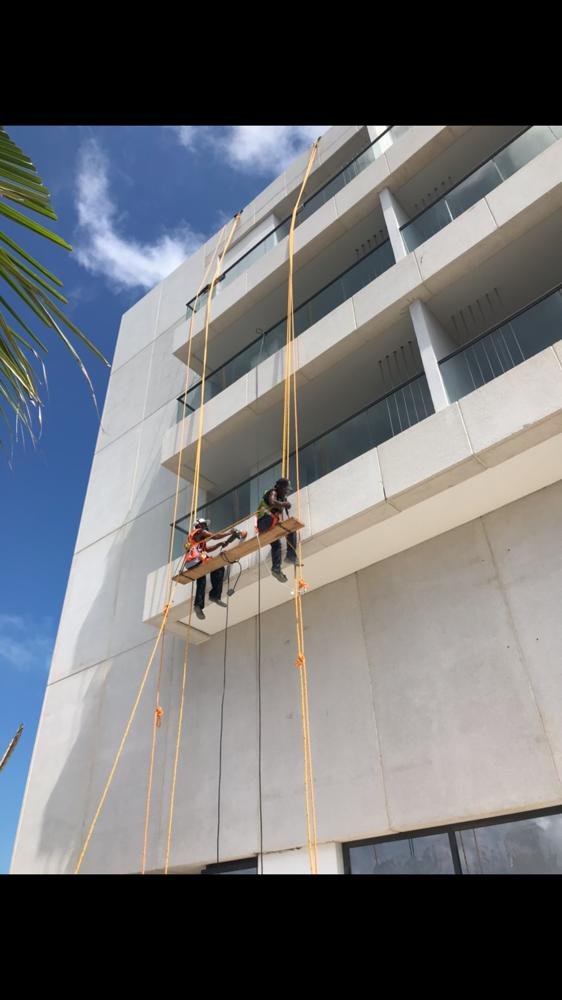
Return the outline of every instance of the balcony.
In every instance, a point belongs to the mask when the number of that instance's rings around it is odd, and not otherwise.
[[[394,435],[376,446],[369,447],[377,438],[372,424],[356,432],[352,417],[347,423],[348,433],[339,427],[323,436],[328,443],[333,432],[342,434],[339,450],[319,447],[320,464],[302,462],[309,476],[321,475],[301,487],[302,519],[306,525],[301,534],[309,590],[317,589],[558,481],[562,476],[562,341],[556,343],[424,420],[419,409],[408,405],[406,386],[402,407],[386,412],[386,432],[397,414],[413,422],[399,434],[399,424],[393,424]],[[259,597],[262,613],[291,601],[291,584],[281,585],[268,573],[267,551],[246,556],[242,561],[243,572],[228,610],[231,627],[255,617]],[[207,505],[216,527],[236,513],[254,509],[255,499],[277,473],[274,466],[253,487],[245,483]],[[147,577],[143,622],[158,628],[166,598],[167,565],[163,565]],[[192,594],[190,586],[175,588],[167,628],[178,636],[186,636]],[[190,626],[192,642],[201,643],[225,629],[225,610],[212,606],[205,609],[206,620]],[[241,525],[253,533],[253,517]],[[362,434],[366,451],[359,453]]]
[[[562,338],[562,284],[512,316],[502,324],[488,331],[440,361],[440,369],[450,403],[458,400],[542,351]]]
[[[296,218],[296,226],[300,225],[353,180],[368,166],[373,162],[391,145],[395,138],[401,137],[409,126],[393,126],[388,128],[360,153],[340,170],[315,193],[302,203]],[[230,267],[226,269],[220,280],[221,287],[226,287],[283,240],[289,233],[291,221],[290,215],[265,236]],[[200,295],[198,301],[194,298],[187,303],[188,313],[201,310],[207,301],[208,293]],[[220,285],[215,285],[213,297],[217,292]]]
[[[354,295],[360,290],[391,267],[395,262],[390,242],[386,240],[297,308],[294,313],[295,333],[297,337]],[[205,402],[215,397],[285,345],[287,320],[285,316],[281,321],[272,326],[245,348],[205,378]],[[178,399],[177,421],[194,412],[201,404],[201,381]]]
[[[297,341],[297,376],[300,396],[312,419],[315,409],[326,407],[329,393],[334,393],[338,379],[354,386],[380,365],[380,360],[407,345],[414,332],[398,326],[408,315],[408,306],[417,299],[428,303],[450,339],[437,360],[441,360],[513,315],[560,282],[559,262],[562,251],[562,143],[558,140],[465,213],[301,334]],[[219,384],[219,393],[206,404],[203,431],[205,438],[205,487],[216,495],[236,480],[239,457],[248,458],[243,473],[250,476],[259,465],[249,461],[258,424],[268,439],[258,458],[272,461],[279,451],[274,429],[282,399],[283,351],[279,350],[225,389]],[[162,463],[175,472],[182,443],[182,476],[191,480],[198,429],[198,416],[190,413],[185,420],[171,425],[163,438]],[[377,386],[381,395],[413,376],[420,367],[413,366],[390,384]],[[367,403],[375,394],[373,384],[356,401],[357,408]],[[309,428],[311,437],[330,425],[326,422]],[[221,350],[231,337],[216,337]],[[331,422],[349,415],[340,411]],[[333,377],[333,384],[326,390],[326,380]]]
[[[305,487],[427,417],[434,412],[425,375],[419,375],[321,435],[302,447],[299,454],[300,486]],[[281,474],[281,464],[279,460],[200,508],[198,514],[210,517],[217,530],[251,515],[256,509],[264,492]],[[175,558],[181,554],[185,540],[187,520],[186,516],[176,523],[173,552]],[[290,479],[296,484],[295,454],[290,458]]]
[[[453,220],[470,208],[555,142],[562,136],[562,126],[537,126],[529,126],[523,133],[503,147],[431,205],[423,210],[400,229],[406,248],[410,251],[414,250],[445,227]]]
[[[339,253],[339,267],[333,266],[336,246],[344,245],[354,231],[364,228],[368,216],[372,217],[373,227],[360,236],[359,244],[376,232],[378,245],[384,224],[379,195],[384,186],[405,182],[459,140],[468,131],[469,126],[416,126],[411,128],[346,186],[300,225],[295,234],[294,257],[295,261],[296,301],[302,301],[338,274],[345,266],[342,261],[355,259],[345,250]],[[283,315],[286,303],[287,243],[284,239],[227,287],[221,281],[214,301],[208,335],[207,370],[215,370],[254,339]],[[200,375],[202,371],[205,313],[203,309],[193,318],[190,367]],[[187,363],[188,322],[184,321],[176,330],[173,352],[183,363]],[[330,261],[324,277],[317,273],[314,282],[304,277],[306,270],[313,271],[322,256]],[[230,347],[228,356],[224,352],[226,341]],[[296,287],[302,278],[302,288]]]

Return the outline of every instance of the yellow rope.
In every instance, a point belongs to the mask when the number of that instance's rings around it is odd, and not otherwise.
[[[226,229],[226,224],[220,232],[212,254],[196,294],[188,333],[188,354],[186,364],[186,375],[184,393],[184,402],[188,389],[192,350],[193,330],[197,304],[208,277],[209,272],[216,259],[219,245]],[[181,464],[185,447],[185,432],[186,428],[185,417],[182,421],[180,440],[180,445],[176,475],[176,488],[173,515],[173,525],[176,522],[181,478]],[[172,530],[170,541],[168,565],[168,585],[172,574],[172,559],[174,535]],[[221,254],[221,261],[226,249],[226,245]],[[209,303],[211,292],[209,292],[207,307]],[[205,333],[207,337],[207,324]]]
[[[291,384],[292,382],[296,449],[295,456],[298,513],[300,518],[300,492],[298,438],[298,420],[294,347],[293,252],[295,222],[300,203],[318,148],[318,141],[313,145],[299,194],[292,214],[289,235],[289,268],[286,351],[286,370],[284,396],[282,475],[288,476],[289,464],[291,417]],[[308,693],[301,594],[301,582],[297,577],[295,567],[295,611],[297,642],[297,662],[301,694],[301,709],[305,781],[305,805],[309,854],[311,873],[318,874],[316,828],[310,735]],[[74,874],[78,874],[114,776],[160,642],[164,633],[170,609],[173,589],[172,568],[173,536],[172,531],[168,564],[167,598],[159,631],[113,764],[77,863]],[[239,212],[234,218],[231,230],[217,262],[214,275],[209,288],[206,309],[198,436],[192,493],[189,532],[193,529],[194,520],[198,505],[203,428],[208,339],[211,301],[222,263],[240,217]],[[177,775],[187,672],[191,613],[190,609],[182,676],[182,685],[173,774],[166,848],[165,873],[168,873]],[[164,712],[159,703],[159,695],[163,656],[162,652],[158,678],[145,818],[142,871],[145,872],[156,732]],[[173,524],[177,516],[184,428],[182,420],[182,442],[178,459]],[[188,392],[193,324],[195,316],[195,306],[190,323],[185,392]],[[302,566],[302,543],[298,539],[299,562]],[[195,305],[200,295],[201,287],[197,293]]]
[[[239,212],[234,217],[232,226],[224,247],[218,259],[213,277],[210,286],[206,306],[206,311],[204,339],[203,370],[201,384],[201,404],[199,410],[198,438],[195,464],[190,523],[190,533],[192,529],[198,504],[200,472],[201,448],[202,443],[205,400],[205,391],[207,360],[208,336],[212,296],[216,282],[219,276],[223,259],[227,251],[233,235],[240,218]]]
[[[75,869],[74,874],[78,874],[107,795],[132,724],[158,647],[166,623],[170,608],[169,604],[165,609],[159,631],[154,643],[153,649],[144,674],[131,712],[108,778],[79,856]]]
[[[303,744],[305,748],[305,794],[308,800],[307,811],[307,823],[310,815],[312,843],[309,842],[309,855],[312,873],[318,874],[317,838],[311,741],[310,734],[307,667],[304,643],[304,622],[302,606],[302,590],[306,588],[306,584],[297,574],[297,566],[294,568],[294,586],[297,634],[297,662],[302,693]],[[293,323],[292,358],[293,373],[292,378],[295,444],[295,479],[297,502],[297,517],[301,521],[301,502],[299,456],[299,434],[296,375],[298,364]],[[297,561],[302,570],[304,563],[300,533],[297,539]]]
[[[177,772],[180,749],[184,704],[186,684],[188,664],[189,640],[191,624],[193,601],[193,585],[192,583],[190,602],[190,608],[184,652],[183,668],[182,673],[182,682],[175,751],[169,813],[164,873],[168,875],[174,809]]]
[[[163,637],[171,605],[171,598],[175,584],[171,579],[172,570],[173,532],[171,533],[166,590],[167,598],[163,610],[161,624],[155,641],[116,755],[82,848],[73,874],[78,874],[111,785],[150,672],[160,642]],[[162,660],[161,656],[158,681],[149,772],[145,818],[143,850],[141,869],[144,874],[146,864],[147,842],[155,747],[155,733],[160,724],[163,712],[159,702],[159,689]],[[209,270],[212,265],[223,232],[219,236],[208,266],[197,293],[189,328],[188,361],[186,367],[186,381],[185,392],[187,392],[189,380],[193,324],[195,316],[195,306],[205,282]],[[177,516],[177,512],[184,428],[182,422],[182,445],[178,459],[174,505],[174,524]],[[231,233],[221,255],[221,263],[231,238]],[[205,331],[205,338],[208,334],[208,319]],[[209,299],[212,293],[212,288],[209,293]]]
[[[291,426],[291,406],[293,410],[295,445],[295,457],[297,508],[297,518],[301,520],[298,417],[296,370],[293,279],[294,273],[294,232],[299,205],[317,153],[318,141],[312,146],[307,167],[292,216],[288,242],[289,262],[286,347],[285,352],[285,373],[281,476],[289,478]],[[304,624],[302,602],[302,591],[306,586],[294,568],[294,599],[297,653],[296,663],[299,673],[303,746],[305,807],[310,874],[318,874],[317,838],[309,712],[308,683],[304,637]],[[303,566],[302,545],[299,535],[297,543],[297,559],[299,566]]]
[[[319,140],[316,140],[311,149],[308,163],[294,208],[292,212],[288,240],[288,256],[289,262],[286,347],[285,356],[285,382],[283,428],[282,455],[282,477],[288,477],[288,472],[290,441],[290,381],[292,350],[292,346],[294,339],[294,311],[293,288],[293,270],[294,232],[296,224],[296,218],[304,191],[317,153]]]
[[[205,401],[205,390],[207,359],[208,335],[210,321],[211,303],[214,287],[219,276],[222,263],[240,219],[240,212],[234,216],[233,223],[226,241],[217,261],[214,275],[209,288],[207,301],[204,337],[203,372],[201,383],[201,400],[199,418],[197,447],[192,494],[189,532],[191,533],[198,505],[201,449],[203,433],[203,417]],[[191,621],[193,602],[191,599],[186,637],[182,677],[182,684],[178,722],[170,801],[164,873],[168,873],[170,856],[177,772],[180,750],[182,725],[188,663]]]
[[[160,704],[160,687],[163,665],[163,659],[165,632],[163,632],[159,668],[156,687],[151,749],[147,785],[145,812],[143,849],[141,860],[141,873],[145,875],[148,844],[148,836],[157,731],[161,724],[163,710]],[[188,350],[183,400],[187,394],[189,384],[193,331],[197,304],[208,277],[209,272],[215,260],[226,226],[224,226],[220,233],[196,293],[188,331]],[[185,444],[186,420],[182,418],[180,433],[180,447],[178,457],[172,524],[175,526],[178,510],[181,476],[181,465]],[[166,603],[170,603],[173,590],[172,581],[172,560],[174,540],[174,528],[172,528],[170,539],[167,576],[165,592],[166,596]]]
[[[160,684],[162,672],[165,632],[163,629],[161,646],[160,647],[160,660],[156,686],[154,719],[152,731],[152,739],[145,807],[144,836],[143,843],[143,848],[141,860],[141,874],[145,875],[146,865],[146,859],[148,847],[148,835],[152,786],[154,765],[156,744],[156,734],[161,722],[163,711],[160,705]]]

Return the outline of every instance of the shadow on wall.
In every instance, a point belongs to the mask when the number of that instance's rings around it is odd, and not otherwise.
[[[155,462],[148,464],[148,471],[135,491],[135,496],[126,516],[135,519],[114,532],[95,595],[75,639],[72,660],[76,671],[49,685],[46,705],[53,716],[42,720],[39,740],[46,733],[49,754],[57,749],[57,720],[72,715],[71,729],[78,734],[71,747],[61,746],[64,762],[43,811],[36,861],[42,872],[72,873],[120,740],[156,635],[153,628],[142,624],[146,575],[167,561],[175,479]],[[146,747],[145,733],[151,728],[158,661],[152,669],[114,783],[122,785],[132,756]],[[171,497],[149,510],[156,467],[157,473],[169,476]],[[99,657],[90,651],[100,649],[100,633],[107,630],[107,640]],[[113,638],[117,622],[121,629],[126,628],[117,644]],[[187,494],[185,488],[180,495],[180,510],[186,506]],[[20,840],[26,836],[26,818],[24,813]],[[175,650],[174,636],[166,636],[167,643]],[[180,657],[175,653],[172,659],[175,671]],[[64,637],[65,624],[63,615],[61,633]],[[85,864],[83,871],[96,871]],[[108,606],[108,593],[114,596]],[[45,759],[40,766],[47,771]],[[32,784],[31,794],[38,795]]]
[[[55,705],[54,719],[71,711],[76,719],[72,726],[77,735],[70,749],[63,743],[64,762],[41,815],[41,826],[33,870],[72,873],[100,797],[155,640],[155,629],[142,623],[147,575],[165,563],[168,557],[175,476],[160,466],[160,440],[155,436],[153,452],[147,459],[147,472],[137,489],[127,516],[135,519],[114,533],[101,578],[75,641],[73,660],[77,685],[70,708],[66,690],[59,706],[53,693],[58,683],[50,684],[48,695]],[[82,872],[120,870],[118,858],[131,858],[130,839],[139,837],[139,859],[143,833],[148,759],[160,652],[158,652],[97,828],[83,866]],[[162,811],[158,802],[168,798],[175,744],[177,693],[180,689],[184,641],[167,633],[161,700],[169,722],[160,736],[155,764],[153,818],[160,817]],[[120,643],[112,657],[110,640],[106,652],[93,658],[90,650],[99,648],[100,629],[112,630],[119,621]],[[170,479],[169,497],[149,510],[156,479],[163,474]],[[97,846],[105,837],[112,836],[111,858],[100,856]],[[184,485],[180,494],[179,517],[189,507],[189,487]],[[169,402],[169,426],[175,425],[176,401]],[[260,462],[262,443],[255,428],[255,454]],[[217,654],[217,683],[222,682],[222,665]],[[117,814],[127,809],[127,822],[119,824]],[[19,840],[27,836],[25,811]],[[163,855],[160,848],[154,867],[160,867]],[[74,682],[65,679],[59,684],[67,689]],[[212,704],[220,708],[220,701],[213,692]],[[49,750],[57,737],[48,735]],[[113,594],[113,604],[108,603],[108,594]]]

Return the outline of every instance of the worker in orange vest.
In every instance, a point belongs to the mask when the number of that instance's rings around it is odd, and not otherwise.
[[[195,522],[193,530],[189,534],[185,547],[187,552],[181,570],[192,569],[208,560],[210,553],[225,547],[233,541],[245,537],[245,533],[238,530],[212,533],[208,530],[210,526],[210,518],[200,518]],[[211,589],[209,593],[209,600],[222,607],[227,607],[221,599],[225,568],[224,566],[211,571]],[[196,591],[194,603],[194,609],[196,616],[200,619],[205,619],[204,611],[206,587],[206,574],[196,579]],[[210,539],[226,539],[214,545],[209,545]]]

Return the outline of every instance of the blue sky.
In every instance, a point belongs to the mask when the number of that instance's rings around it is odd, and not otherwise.
[[[69,316],[112,361],[121,315],[253,197],[326,127],[322,126],[7,126],[8,134],[31,157],[50,192],[59,221],[52,226],[75,248],[70,254],[20,231],[14,236],[63,281]],[[8,871],[16,828],[98,429],[98,419],[86,383],[74,361],[49,333],[36,329],[49,346],[42,435],[36,445],[19,442],[11,449],[3,433],[4,453],[0,452],[0,494],[2,506],[2,575],[0,579],[0,757],[20,722],[25,726],[20,742],[0,776],[0,874]],[[82,349],[101,412],[110,370]]]

